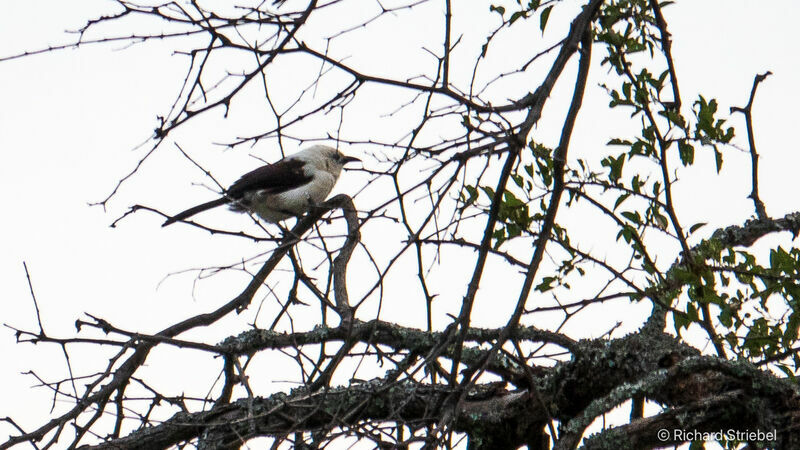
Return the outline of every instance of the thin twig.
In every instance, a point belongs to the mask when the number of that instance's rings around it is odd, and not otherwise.
[[[759,156],[756,150],[753,127],[752,112],[752,108],[757,88],[759,84],[772,74],[769,70],[766,72],[755,76],[747,105],[744,107],[738,107],[734,106],[730,108],[730,113],[739,112],[744,114],[746,123],[751,161],[751,170],[752,190],[749,197],[753,200],[757,217],[762,220],[770,219],[766,212],[765,206],[759,196],[758,189],[758,164]]]

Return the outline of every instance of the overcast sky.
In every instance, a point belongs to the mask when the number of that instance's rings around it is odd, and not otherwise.
[[[47,333],[67,337],[74,333],[74,321],[87,311],[123,328],[152,332],[174,322],[215,307],[234,293],[247,276],[236,272],[215,277],[212,287],[193,290],[196,271],[164,279],[167,274],[188,269],[224,265],[255,253],[252,242],[216,236],[179,224],[162,230],[160,217],[144,213],[131,216],[114,229],[108,226],[131,205],[141,202],[174,213],[212,194],[191,184],[207,181],[170,146],[144,165],[142,176],[124,186],[106,209],[88,204],[102,200],[142,155],[135,147],[149,137],[156,124],[155,117],[169,108],[184,73],[185,60],[160,43],[123,49],[121,45],[90,46],[0,62],[0,183],[4,205],[0,226],[1,323],[36,330],[36,320],[22,264],[27,262]],[[754,111],[757,141],[761,155],[762,195],[770,214],[777,217],[799,209],[796,177],[800,151],[797,140],[800,69],[796,23],[800,8],[796,1],[719,0],[681,0],[664,10],[674,39],[673,53],[685,99],[690,102],[698,93],[719,99],[724,117],[730,105],[745,105],[754,75],[769,70],[774,74],[760,86]],[[103,9],[105,2],[13,1],[0,2],[0,58],[64,42],[62,30],[74,28]],[[41,423],[50,406],[50,394],[42,389],[30,389],[35,380],[19,373],[37,368],[54,377],[66,374],[60,349],[49,346],[16,345],[12,330],[0,331],[0,349],[4,362],[0,369],[0,416],[21,417],[27,426]],[[682,211],[687,223],[706,220],[717,226],[744,222],[752,213],[746,169],[747,155],[730,148],[726,150],[726,166],[721,177],[708,178],[708,170],[686,173],[693,182],[682,187],[697,197],[696,208],[689,204]],[[217,169],[224,185],[259,163],[245,153],[235,156],[219,152],[205,161]],[[600,135],[615,123],[604,123],[604,115],[590,117],[591,111],[580,117],[575,137]],[[363,186],[364,174],[348,173],[336,189],[348,193]],[[383,316],[413,323],[417,320],[400,315],[409,305],[389,304]],[[209,216],[215,224],[236,223],[244,218],[224,210]],[[355,146],[342,149],[370,163],[373,149]],[[735,115],[730,122],[737,127],[736,145],[745,148],[743,121]],[[366,130],[390,130],[391,118],[361,125]],[[201,338],[211,344],[226,336],[224,329],[216,328]],[[709,167],[714,158],[700,154],[701,167]],[[608,100],[598,96],[594,104],[599,112]],[[551,23],[565,20],[570,14],[552,16]],[[184,136],[187,145],[207,145]],[[494,306],[486,302],[481,311],[491,312]],[[275,160],[274,149],[263,158]],[[9,431],[0,426],[0,440]],[[398,290],[408,281],[396,280]]]

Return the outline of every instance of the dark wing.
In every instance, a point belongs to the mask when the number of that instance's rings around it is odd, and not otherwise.
[[[244,175],[238,180],[230,186],[226,193],[229,198],[236,200],[241,199],[246,192],[257,191],[264,191],[271,194],[280,193],[295,188],[299,187],[311,181],[312,177],[306,174],[303,169],[305,165],[304,161],[297,159],[284,159],[272,164],[266,165],[258,168]]]

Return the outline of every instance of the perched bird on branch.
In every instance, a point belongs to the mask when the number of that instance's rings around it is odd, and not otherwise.
[[[198,213],[226,204],[234,211],[243,212],[252,212],[268,222],[276,223],[291,217],[303,215],[311,207],[324,201],[334,186],[344,165],[350,162],[361,161],[356,158],[344,155],[335,148],[323,145],[315,145],[276,162],[258,168],[244,175],[227,189],[220,198],[190,208],[166,220],[162,226],[166,226],[178,221],[182,221]]]

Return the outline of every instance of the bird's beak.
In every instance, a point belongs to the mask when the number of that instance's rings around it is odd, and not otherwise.
[[[340,159],[343,165],[352,162],[361,162],[361,160],[352,156],[342,155]]]

